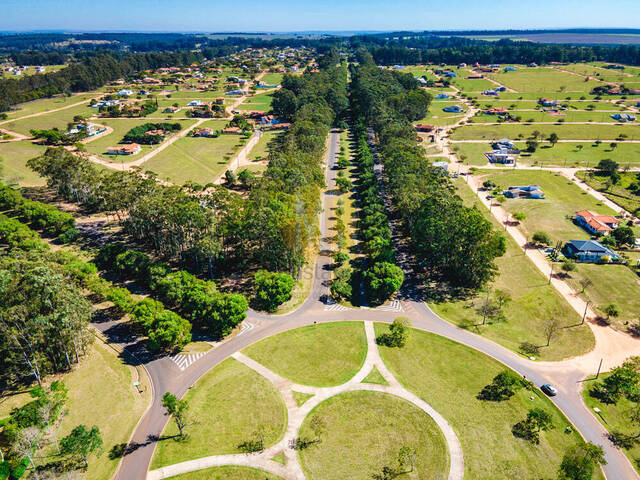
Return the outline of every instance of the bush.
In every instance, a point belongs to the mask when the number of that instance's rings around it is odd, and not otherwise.
[[[164,310],[153,317],[153,322],[147,332],[149,348],[154,351],[161,350],[180,350],[191,341],[191,324],[186,320],[175,313],[168,310]]]
[[[57,237],[57,241],[63,244],[68,244],[73,242],[79,238],[80,236],[80,232],[75,228],[71,228],[66,231]]]
[[[490,384],[486,385],[477,396],[477,399],[489,401],[503,401],[508,399],[513,396],[516,392],[524,386],[523,380],[514,372],[510,370],[504,370],[495,376]]]
[[[341,265],[349,259],[349,255],[343,252],[336,252],[333,256],[333,260],[336,264]]]
[[[405,346],[409,333],[409,328],[410,322],[408,317],[397,317],[391,325],[389,325],[389,332],[381,335],[377,337],[376,342],[380,345],[391,347],[396,347],[400,348]]]
[[[0,480],[6,480],[9,476],[11,472],[9,464],[7,461],[4,461],[0,463]]]
[[[295,285],[295,281],[293,277],[286,273],[269,272],[265,270],[260,270],[254,274],[254,286],[255,294],[254,301],[259,308],[268,312],[275,312],[279,306],[290,299],[292,290]]]
[[[550,237],[546,232],[542,231],[538,231],[534,233],[532,237],[532,241],[537,244],[548,245],[550,245],[552,242]]]
[[[532,343],[528,342],[522,342],[519,347],[520,351],[528,356],[538,356],[540,351],[540,347]]]

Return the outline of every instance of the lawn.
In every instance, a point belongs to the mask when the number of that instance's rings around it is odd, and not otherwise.
[[[623,395],[615,405],[603,403],[590,395],[589,390],[598,382],[594,381],[590,381],[584,384],[582,393],[585,404],[591,409],[597,408],[601,410],[600,414],[593,413],[609,432],[618,431],[628,435],[637,435],[638,431],[637,427],[632,427],[629,418],[632,409],[637,408],[637,403],[631,401]],[[636,443],[634,447],[630,449],[622,449],[629,459],[634,468],[640,473],[640,444]],[[605,379],[609,374],[603,374],[600,378]]]
[[[288,331],[263,340],[245,349],[243,353],[266,366],[278,374],[299,384],[323,387],[339,385],[346,382],[358,372],[364,362],[367,350],[365,331],[361,322],[339,322],[312,325]]]
[[[556,173],[545,171],[519,170],[507,170],[503,171],[481,171],[484,179],[492,180],[499,186],[501,190],[511,185],[525,185],[534,184],[540,186],[546,197],[545,199],[532,200],[524,199],[508,199],[502,206],[509,212],[524,212],[528,217],[520,223],[520,228],[529,240],[535,231],[544,231],[549,234],[554,243],[559,240],[564,242],[575,239],[588,239],[592,236],[580,227],[576,225],[568,218],[581,210],[591,210],[604,215],[617,215],[614,211],[603,205],[568,179]]]
[[[27,118],[13,120],[7,123],[3,123],[0,127],[23,134],[28,135],[31,129],[48,129],[57,128],[66,131],[68,123],[72,122],[74,116],[78,115],[89,116],[97,111],[88,107],[88,103],[64,109],[57,112],[53,112]]]
[[[284,132],[272,131],[267,131],[262,133],[262,135],[258,143],[254,147],[249,155],[249,159],[253,161],[258,160],[267,160],[269,152],[269,143],[275,138],[281,135]]]
[[[259,428],[264,430],[264,447],[276,444],[284,434],[287,422],[287,411],[283,400],[279,393],[268,380],[234,359],[229,358],[200,378],[184,397],[189,402],[191,418],[198,419],[199,423],[188,429],[188,436],[186,440],[178,441],[168,438],[158,442],[152,461],[151,469],[210,455],[240,453],[239,444],[254,439],[254,433]],[[172,437],[178,433],[174,422],[170,421],[162,434],[166,437]]]
[[[42,185],[46,182],[41,177],[26,166],[27,160],[40,155],[44,153],[45,147],[31,143],[30,141],[21,141],[17,142],[12,142],[0,143],[0,163],[1,167],[0,176],[8,181],[17,183],[22,186],[37,186]]]
[[[449,461],[446,443],[442,433],[431,417],[414,405],[400,398],[379,392],[360,391],[341,394],[327,400],[316,407],[305,420],[300,431],[300,438],[316,438],[309,421],[316,415],[325,420],[326,427],[320,436],[321,442],[314,444],[300,452],[300,460],[308,480],[363,480],[372,478],[372,474],[380,474],[384,466],[396,467],[399,449],[406,445],[416,450],[415,471],[401,476],[408,479],[443,480],[448,477]]]
[[[262,77],[261,81],[269,85],[277,85],[281,83],[283,78],[283,74],[277,73],[267,73]]]
[[[116,146],[120,143],[127,132],[134,127],[147,123],[159,122],[161,120],[151,120],[143,118],[135,119],[121,118],[110,119],[107,118],[98,120],[95,122],[113,128],[113,132],[86,143],[87,151],[92,154],[98,155],[105,159],[115,163],[126,162],[132,161],[155,149],[158,145],[149,146],[144,144],[141,151],[138,154],[129,156],[124,156],[106,155],[108,147]],[[175,122],[180,123],[183,129],[196,122],[192,120],[172,121],[171,123]]]
[[[523,123],[517,124],[509,124],[483,125],[475,125],[471,124],[457,128],[451,136],[451,140],[493,140],[507,137],[513,139],[529,137],[535,131],[539,131],[544,140],[553,132],[557,134],[560,140],[596,140],[609,141],[614,140],[621,134],[627,135],[627,139],[632,140],[640,139],[640,131],[631,124],[625,125],[591,125],[587,124],[571,125],[554,124],[546,125],[528,125]]]
[[[50,98],[44,98],[20,104],[14,106],[14,110],[7,112],[8,118],[11,119],[24,116],[69,106],[98,96],[97,92],[95,93],[81,94],[69,96],[58,96]]]
[[[638,174],[629,172],[625,173],[621,171],[620,175],[620,179],[614,186],[610,182],[609,177],[593,175],[586,171],[580,171],[575,175],[593,188],[599,191],[609,199],[616,203],[629,212],[634,212],[640,208],[640,196],[633,193],[627,188],[638,181]]]
[[[541,393],[522,390],[506,401],[500,402],[480,401],[476,396],[485,385],[499,372],[505,369],[503,365],[475,350],[439,336],[418,330],[412,330],[407,345],[403,348],[380,347],[382,359],[402,385],[426,401],[451,424],[461,442],[464,454],[465,478],[474,479],[503,479],[556,478],[558,468],[565,450],[579,441],[581,437],[576,433],[564,433],[569,423],[559,410]],[[553,414],[555,428],[541,435],[540,444],[535,446],[513,436],[511,429],[514,424],[525,418],[528,409],[540,407]],[[376,334],[388,331],[387,325],[375,324]],[[603,478],[598,474],[593,478]]]
[[[512,114],[516,117],[520,117],[522,122],[568,123],[579,122],[616,123],[615,119],[611,118],[612,112],[602,111],[578,111],[568,110],[557,116],[541,111],[525,111],[511,110]],[[493,122],[497,123],[497,115],[489,115],[483,113],[473,118],[473,122],[478,123],[484,123]]]
[[[273,474],[260,470],[247,467],[229,466],[219,467],[209,468],[175,476],[169,477],[173,480],[282,480],[281,478]]]
[[[273,93],[263,93],[250,97],[246,98],[244,102],[240,104],[237,108],[239,110],[252,110],[268,112],[270,110],[273,97]]]
[[[176,183],[182,184],[189,181],[205,184],[212,182],[225,171],[232,157],[241,147],[240,141],[242,137],[238,135],[221,135],[217,138],[185,137],[179,139],[146,162],[142,164],[141,169],[153,171],[161,178]],[[216,129],[222,129],[227,122],[219,120],[207,122],[201,126]]]
[[[488,76],[501,84],[519,92],[560,92],[564,93],[581,92],[586,93],[591,91],[595,86],[602,85],[602,82],[592,81],[587,81],[582,77],[574,75],[551,68],[537,68],[531,69],[519,70],[515,72],[500,72],[488,74]]]
[[[459,326],[486,337],[514,351],[518,352],[520,343],[527,341],[542,346],[546,344],[543,333],[544,323],[549,318],[556,318],[564,325],[574,325],[580,322],[580,317],[547,281],[545,277],[526,256],[511,237],[507,235],[507,250],[504,256],[497,259],[498,273],[490,287],[492,292],[499,290],[506,292],[513,298],[504,308],[505,321],[495,322],[490,321],[484,326],[473,326],[482,324],[482,315],[476,312],[474,304],[479,304],[487,295],[482,291],[472,298],[430,304],[431,308],[442,317]],[[584,326],[560,330],[559,336],[547,347],[540,348],[539,359],[551,361],[579,355],[590,351],[594,345],[594,338],[589,327]],[[467,206],[475,205],[497,228],[501,227],[462,179],[457,179],[456,183],[459,194]]]
[[[464,116],[464,113],[456,113],[444,112],[443,109],[449,106],[458,105],[462,105],[466,111],[467,108],[463,104],[454,100],[450,100],[446,101],[435,101],[430,105],[428,115],[420,120],[413,123],[424,123],[439,126],[443,126],[455,124],[460,118]]]
[[[464,77],[472,75],[470,72],[466,72],[462,71],[460,77],[454,78],[452,84],[453,84],[460,89],[466,92],[480,92],[491,89],[495,88],[497,85],[490,81],[485,79],[467,79]]]

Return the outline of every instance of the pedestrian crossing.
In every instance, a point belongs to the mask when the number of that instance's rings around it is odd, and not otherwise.
[[[200,352],[202,353],[190,354],[177,354],[169,357],[171,361],[175,363],[178,368],[183,371],[199,359],[204,356],[207,352]]]
[[[404,310],[400,301],[399,300],[395,300],[393,301],[392,301],[388,304],[377,307],[373,310],[379,311],[392,312],[403,312]]]
[[[336,303],[333,299],[329,298],[327,302],[324,306],[324,311],[345,311],[349,310],[349,308],[345,306]]]
[[[388,312],[404,312],[401,302],[398,300],[394,300],[388,304],[380,306],[374,308],[364,307],[359,308],[365,310],[370,310]],[[351,310],[350,308],[336,303],[336,302],[330,298],[324,306],[324,311],[344,311]]]

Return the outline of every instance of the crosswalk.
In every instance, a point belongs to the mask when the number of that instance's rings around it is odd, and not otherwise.
[[[334,301],[333,299],[329,298],[327,302],[324,306],[324,311],[345,311],[349,310],[349,308],[345,306],[339,304]]]
[[[388,304],[377,307],[373,310],[381,311],[390,312],[403,312],[404,310],[400,301],[398,300],[394,300]]]
[[[359,308],[365,310],[370,310],[388,312],[403,312],[404,310],[400,301],[395,299],[388,304],[380,306],[374,308],[364,307]],[[324,311],[345,311],[350,310],[350,308],[336,303],[335,301],[330,298],[324,306]]]
[[[201,353],[189,354],[177,354],[169,357],[171,361],[175,363],[178,368],[183,371],[199,359],[204,356],[207,352],[199,352]]]

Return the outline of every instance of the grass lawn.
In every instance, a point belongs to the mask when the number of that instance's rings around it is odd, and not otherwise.
[[[388,383],[384,378],[377,368],[377,367],[374,366],[371,372],[363,379],[362,383],[370,383],[384,385],[388,385]]]
[[[596,86],[603,84],[594,80],[587,81],[582,77],[574,75],[551,68],[537,68],[533,69],[519,70],[515,72],[500,72],[488,74],[488,76],[501,84],[506,86],[519,92],[560,92],[561,87],[565,87],[562,93],[577,92],[589,92]]]
[[[556,173],[546,171],[518,170],[490,171],[480,171],[484,174],[482,178],[492,180],[502,189],[512,185],[527,185],[532,184],[539,185],[547,198],[538,200],[518,199],[508,199],[502,206],[509,212],[524,212],[528,217],[520,223],[520,228],[529,240],[535,231],[546,231],[554,242],[560,240],[564,242],[575,239],[588,239],[592,236],[567,218],[582,210],[591,210],[604,215],[617,215],[614,211],[603,205],[568,179]]]
[[[264,446],[269,446],[277,442],[284,434],[287,421],[287,412],[284,402],[279,393],[268,380],[234,359],[229,358],[200,378],[184,397],[189,401],[192,418],[199,419],[199,424],[188,429],[188,436],[186,440],[178,441],[168,438],[158,443],[152,460],[151,469],[215,454],[224,454],[239,453],[238,444],[254,439],[254,433],[259,427],[264,429]],[[169,421],[162,436],[172,436],[178,434],[174,422]]]
[[[246,110],[269,111],[271,107],[271,103],[273,99],[273,93],[266,93],[258,94],[252,97],[249,97],[236,108],[239,110]]]
[[[544,125],[527,125],[522,123],[516,124],[475,125],[470,124],[456,128],[455,132],[451,136],[451,140],[494,140],[507,137],[513,139],[526,139],[535,131],[540,132],[542,140],[548,138],[550,134],[554,132],[558,135],[560,140],[592,140],[613,141],[621,134],[627,135],[627,140],[635,140],[640,139],[640,131],[631,125],[620,125],[616,124],[608,125],[591,125],[587,124],[571,125],[554,124]]]
[[[585,181],[588,185],[597,190],[602,192],[606,197],[619,205],[629,212],[635,212],[640,206],[640,196],[633,193],[627,188],[638,180],[638,173],[625,172],[620,173],[620,180],[614,186],[607,183],[609,177],[605,177],[596,175],[590,175],[584,171],[579,171],[576,176]]]
[[[275,85],[280,84],[283,78],[283,74],[277,73],[268,73],[263,76],[261,80],[265,83],[269,85]]]
[[[314,444],[300,452],[301,463],[307,479],[330,480],[363,480],[372,478],[373,473],[381,474],[383,466],[396,467],[399,449],[406,445],[416,449],[415,471],[401,476],[408,479],[443,480],[447,478],[449,467],[448,452],[444,436],[430,416],[409,402],[391,395],[375,392],[359,391],[340,394],[327,400],[316,407],[309,415],[301,427],[300,436],[304,438],[316,438],[309,421],[315,414],[325,420],[326,428],[320,436],[322,442]]]
[[[284,133],[280,131],[267,131],[262,133],[262,135],[259,141],[252,150],[249,155],[249,159],[253,161],[256,160],[265,160],[268,158],[269,150],[269,144],[272,139]]]
[[[12,182],[15,182],[22,186],[35,186],[44,185],[45,181],[36,173],[26,166],[27,160],[45,153],[46,147],[34,144],[29,141],[14,142],[0,143],[0,163],[1,167],[0,176]]]
[[[127,162],[132,161],[149,152],[156,148],[157,145],[150,146],[146,145],[142,145],[142,150],[136,155],[125,156],[107,155],[106,153],[108,148],[119,144],[127,132],[134,127],[148,123],[157,123],[165,120],[153,120],[142,118],[138,119],[120,118],[115,119],[101,118],[95,122],[113,128],[113,132],[105,136],[99,137],[85,144],[88,152],[99,156],[114,163]],[[193,120],[189,120],[175,121],[171,120],[170,123],[180,123],[183,129],[196,122]]]
[[[221,135],[216,138],[186,137],[181,138],[143,164],[141,169],[154,171],[160,178],[181,184],[190,181],[205,184],[213,181],[225,171],[232,157],[241,147],[239,135]],[[222,129],[227,121],[211,121],[201,126],[216,129]]]
[[[413,329],[405,348],[380,347],[382,358],[401,384],[426,401],[451,424],[461,442],[464,454],[465,478],[474,479],[510,479],[555,478],[565,449],[581,440],[577,433],[565,433],[565,428],[569,423],[559,410],[542,394],[521,390],[510,399],[502,402],[489,402],[478,400],[476,396],[484,386],[488,384],[497,373],[505,369],[502,364],[470,348],[436,335]],[[553,414],[555,429],[543,433],[537,446],[512,436],[511,429],[514,424],[525,418],[528,409],[540,407]],[[387,331],[388,325],[376,324],[376,335]],[[603,479],[599,473],[594,478]]]
[[[260,470],[247,467],[231,466],[215,467],[196,471],[171,477],[171,480],[282,480],[281,478],[273,474]]]
[[[66,130],[68,123],[72,122],[74,116],[79,115],[88,116],[96,113],[94,109],[89,108],[88,103],[68,108],[57,112],[46,113],[42,115],[21,119],[19,118],[3,124],[0,127],[26,135],[29,135],[30,129],[48,129],[57,128],[62,130]]]
[[[598,419],[609,432],[618,431],[628,435],[637,435],[638,431],[637,427],[633,427],[629,419],[629,415],[632,409],[636,407],[636,403],[629,400],[623,395],[615,405],[603,403],[590,395],[590,389],[599,381],[590,381],[584,384],[582,393],[585,404],[591,409],[598,407],[601,411],[600,415],[594,412],[594,416]],[[636,444],[632,449],[622,449],[629,459],[634,468],[640,473],[640,444]],[[606,378],[609,374],[605,374],[600,378]]]
[[[151,389],[146,377],[142,377],[142,387],[145,391],[141,395],[132,384],[137,378],[131,367],[124,364],[112,350],[97,340],[75,370],[62,378],[68,389],[68,404],[69,414],[65,417],[58,435],[60,439],[78,425],[83,424],[90,428],[94,425],[98,426],[102,435],[105,453],[99,457],[91,456],[89,462],[89,467],[86,478],[90,480],[100,480],[110,478],[114,473],[120,458],[110,460],[108,453],[113,446],[127,442],[136,424],[147,407],[150,400]],[[49,451],[54,447],[48,446]]]
[[[504,307],[505,322],[488,322],[483,326],[474,326],[482,323],[482,315],[478,314],[474,306],[486,297],[486,292],[480,292],[473,298],[435,303],[430,303],[430,307],[442,317],[459,326],[486,337],[514,351],[518,352],[520,343],[527,341],[539,345],[547,345],[544,339],[543,330],[545,321],[552,317],[557,318],[564,325],[574,325],[580,322],[580,317],[547,281],[545,277],[525,255],[512,238],[507,235],[507,250],[504,256],[497,259],[498,273],[491,286],[491,291],[501,290],[509,293],[513,300]],[[550,347],[544,347],[540,349],[539,359],[552,361],[583,354],[591,350],[594,345],[594,339],[589,326],[583,326],[560,330],[559,335]],[[462,179],[456,179],[459,194],[467,206],[475,205],[499,230],[498,223]]]
[[[8,119],[18,118],[23,116],[42,112],[69,106],[98,96],[96,91],[96,93],[73,95],[69,97],[65,96],[58,96],[50,98],[44,98],[12,106],[16,110],[7,111]]]
[[[323,387],[339,385],[350,379],[361,367],[364,362],[367,349],[365,332],[362,322],[338,322],[312,325],[288,331],[263,340],[247,348],[242,352],[282,376],[299,384]]]
[[[452,83],[457,87],[463,91],[468,92],[481,92],[486,90],[495,88],[497,86],[488,80],[484,79],[467,79],[464,77],[472,75],[469,71],[465,75],[462,71],[462,76],[454,79]]]

